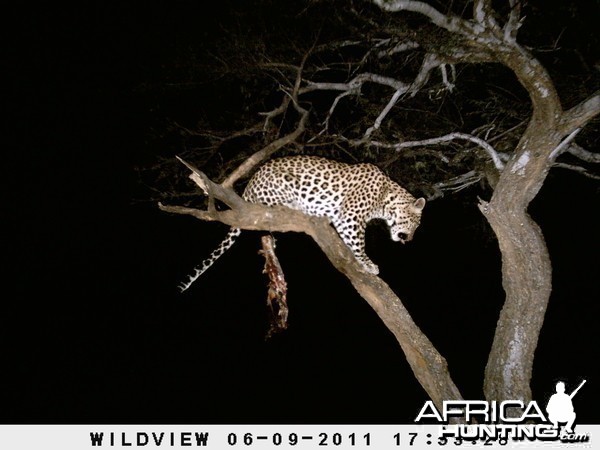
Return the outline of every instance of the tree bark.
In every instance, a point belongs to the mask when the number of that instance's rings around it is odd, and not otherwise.
[[[558,120],[562,112],[557,94],[549,75],[537,60],[516,45],[512,52],[503,52],[500,57],[504,64],[511,68],[529,94],[533,107],[532,118],[511,159],[501,174],[489,204],[481,203],[480,208],[497,236],[502,258],[502,282],[506,297],[499,318],[485,373],[484,392],[488,400],[504,400],[517,399],[526,402],[531,400],[530,384],[535,352],[552,288],[552,271],[549,253],[541,230],[527,212],[528,205],[541,189],[552,163],[550,155],[559,144],[562,137],[558,129]]]
[[[525,161],[526,150],[522,149],[500,177],[490,203],[481,202],[480,207],[497,237],[502,257],[502,282],[506,297],[499,318],[485,373],[484,392],[488,400],[503,400],[516,399],[526,402],[531,400],[530,383],[535,351],[551,291],[552,272],[550,258],[542,232],[527,212],[528,198],[532,184],[542,184],[548,168],[543,156],[534,157],[526,164],[532,173],[535,164],[536,179],[525,175],[518,161]],[[539,130],[524,133],[522,142],[532,142],[541,145],[544,138]],[[551,152],[555,144],[547,142],[545,154]]]

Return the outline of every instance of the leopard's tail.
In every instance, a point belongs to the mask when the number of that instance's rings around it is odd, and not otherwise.
[[[238,237],[241,233],[241,229],[237,228],[231,228],[226,236],[219,246],[211,253],[209,257],[205,259],[202,263],[195,267],[193,274],[189,275],[187,280],[179,285],[180,292],[184,292],[186,290],[209,268],[213,265],[215,261],[233,245]]]

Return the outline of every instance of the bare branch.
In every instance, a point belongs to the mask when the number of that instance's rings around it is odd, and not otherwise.
[[[415,12],[423,15],[427,17],[436,25],[449,31],[461,34],[470,34],[483,31],[483,27],[479,24],[473,24],[457,17],[443,14],[428,4],[420,1],[406,0],[373,0],[374,3],[384,10],[392,12],[405,11]]]
[[[552,151],[548,157],[550,161],[554,161],[558,156],[568,148],[570,143],[581,130],[581,128],[577,128],[572,132]]]
[[[496,31],[499,30],[499,26],[495,19],[493,12],[492,1],[490,0],[475,0],[473,6],[473,17],[475,22],[487,29],[491,29]]]
[[[220,216],[208,211],[199,210],[195,208],[185,207],[181,206],[165,205],[160,201],[158,204],[159,209],[163,211],[178,214],[184,214],[191,215],[196,218],[200,220],[207,221],[222,221],[226,223]]]
[[[452,74],[453,78],[451,83],[448,79],[446,64],[441,64],[440,67],[441,72],[442,76],[442,82],[448,91],[451,92],[454,90],[455,86],[453,82],[454,81],[456,81],[455,74],[454,65],[451,65],[452,70]]]
[[[307,81],[307,86],[299,90],[299,94],[303,94],[314,91],[321,90],[350,91],[357,94],[360,92],[360,89],[365,82],[371,82],[391,87],[395,89],[408,89],[410,85],[393,78],[371,73],[363,73],[358,75],[351,80],[345,83],[327,82],[317,82]]]
[[[330,50],[337,50],[345,47],[354,46],[360,45],[364,43],[364,41],[356,40],[345,40],[341,41],[337,41],[319,45],[315,47],[315,52],[320,52]]]
[[[308,116],[308,111],[296,105],[301,112],[300,120],[295,130],[288,134],[272,142],[248,158],[229,175],[223,182],[223,186],[228,187],[233,186],[235,182],[248,173],[255,167],[275,152],[285,146],[293,142],[304,132],[306,123]]]
[[[583,148],[576,143],[572,143],[566,150],[570,154],[584,161],[592,163],[600,163],[600,154],[591,152]]]
[[[329,127],[329,123],[330,119],[334,112],[337,105],[342,98],[346,96],[351,95],[355,93],[354,90],[349,90],[338,95],[334,100],[328,112],[327,116],[323,122],[324,127],[319,134],[320,135],[326,131],[327,131]],[[308,141],[311,143],[312,139]],[[313,139],[317,137],[316,135]]]
[[[486,21],[486,19],[489,15],[491,7],[491,0],[475,0],[473,3],[473,17],[475,21],[483,25]]]
[[[573,129],[582,127],[600,113],[600,91],[596,91],[595,93],[574,107],[564,112],[564,118],[560,121],[563,128],[566,133],[570,133]]]
[[[393,149],[398,151],[404,148],[441,144],[457,139],[466,140],[476,144],[485,150],[492,160],[496,168],[501,172],[504,168],[504,163],[496,150],[487,142],[482,139],[472,135],[458,132],[457,132],[438,137],[416,141],[409,141],[392,144],[373,140],[366,142],[363,140],[351,142],[355,144],[359,143],[362,144],[366,143],[376,147]]]
[[[239,166],[223,181],[222,185],[227,188],[233,186],[235,182],[248,173],[255,167],[275,152],[285,146],[295,141],[305,130],[306,122],[308,118],[308,111],[299,105],[298,99],[298,95],[302,78],[302,71],[308,55],[308,52],[304,57],[302,62],[297,71],[296,79],[293,90],[289,98],[290,98],[296,110],[300,115],[297,127],[290,133],[272,142],[260,150],[256,152],[248,158]],[[287,105],[285,98],[284,99],[282,105]]]
[[[389,50],[383,50],[379,51],[377,56],[380,57],[391,56],[395,54],[411,50],[416,49],[420,47],[419,43],[412,41],[404,41],[397,44]]]
[[[517,129],[527,124],[527,120],[524,120],[506,130],[488,139],[486,137],[487,142],[492,142],[497,140],[505,136],[506,135],[511,133]]]
[[[276,117],[280,115],[287,110],[290,100],[291,100],[289,96],[284,96],[282,102],[280,106],[268,112],[263,112],[258,114],[265,116],[265,120],[262,128],[264,132],[267,131],[272,120]]]
[[[437,183],[433,185],[434,193],[428,196],[429,201],[442,197],[444,191],[457,192],[464,189],[469,186],[481,181],[484,176],[480,173],[473,170],[461,175],[446,181]]]
[[[198,169],[193,165],[183,160],[179,155],[175,158],[188,168],[192,173],[190,177],[198,186],[203,191],[206,196],[212,197],[212,193],[208,179],[205,174]]]
[[[561,168],[577,172],[580,174],[589,178],[596,179],[600,180],[600,175],[598,175],[591,173],[586,169],[580,166],[570,164],[562,163],[555,163],[551,166],[554,167]]]
[[[521,19],[521,0],[509,0],[511,10],[509,14],[509,17],[503,29],[504,33],[504,40],[509,43],[516,43],[516,39],[518,30],[522,24]]]
[[[409,92],[414,95],[427,83],[431,70],[439,66],[443,61],[436,55],[431,53],[427,53],[424,58],[419,72],[410,86],[403,86],[397,89],[388,103],[377,118],[372,126],[365,131],[364,139],[368,139],[372,133],[380,128],[381,124],[387,115],[403,94]]]
[[[356,95],[360,94],[362,85],[366,82],[370,82],[392,87],[405,92],[409,90],[409,85],[393,78],[371,73],[364,73],[358,75],[347,83],[308,82],[308,86],[300,90],[300,94],[318,90],[339,90],[344,91],[334,99],[327,116],[323,123],[324,127],[319,134],[320,135],[327,131],[330,119],[334,112],[340,100],[344,97],[350,95]],[[315,139],[318,136],[314,136],[309,142]]]
[[[233,191],[229,192],[228,188],[221,185],[216,184],[209,179],[206,175],[192,164],[184,161],[180,156],[175,157],[193,173],[189,176],[203,191],[209,198],[209,204],[214,201],[214,197],[222,201],[228,206],[232,208],[240,205],[244,200]],[[213,202],[213,207],[207,211],[213,215],[217,213]]]
[[[426,84],[429,79],[430,74],[433,69],[439,67],[444,62],[440,56],[436,54],[432,53],[427,53],[424,58],[420,70],[412,84],[409,86],[409,91],[413,97],[417,92]]]

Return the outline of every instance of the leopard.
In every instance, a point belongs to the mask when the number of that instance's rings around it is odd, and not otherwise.
[[[426,201],[424,197],[416,198],[405,189],[386,175],[380,168],[370,163],[350,164],[318,156],[295,155],[272,159],[261,166],[248,182],[242,196],[245,201],[270,206],[282,205],[312,216],[326,217],[353,254],[363,271],[376,275],[380,274],[378,266],[370,260],[365,251],[365,239],[367,224],[373,219],[382,219],[388,227],[392,240],[403,244],[412,240],[415,232],[419,225]],[[186,290],[232,246],[241,233],[241,229],[232,227],[222,242],[194,271],[179,287],[182,292]]]

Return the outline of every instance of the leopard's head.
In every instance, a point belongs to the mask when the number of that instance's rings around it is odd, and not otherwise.
[[[422,212],[426,202],[424,198],[415,199],[411,197],[409,200],[397,197],[392,199],[386,206],[386,210],[390,213],[387,219],[392,240],[403,243],[408,242],[413,238],[414,234],[420,223]]]

